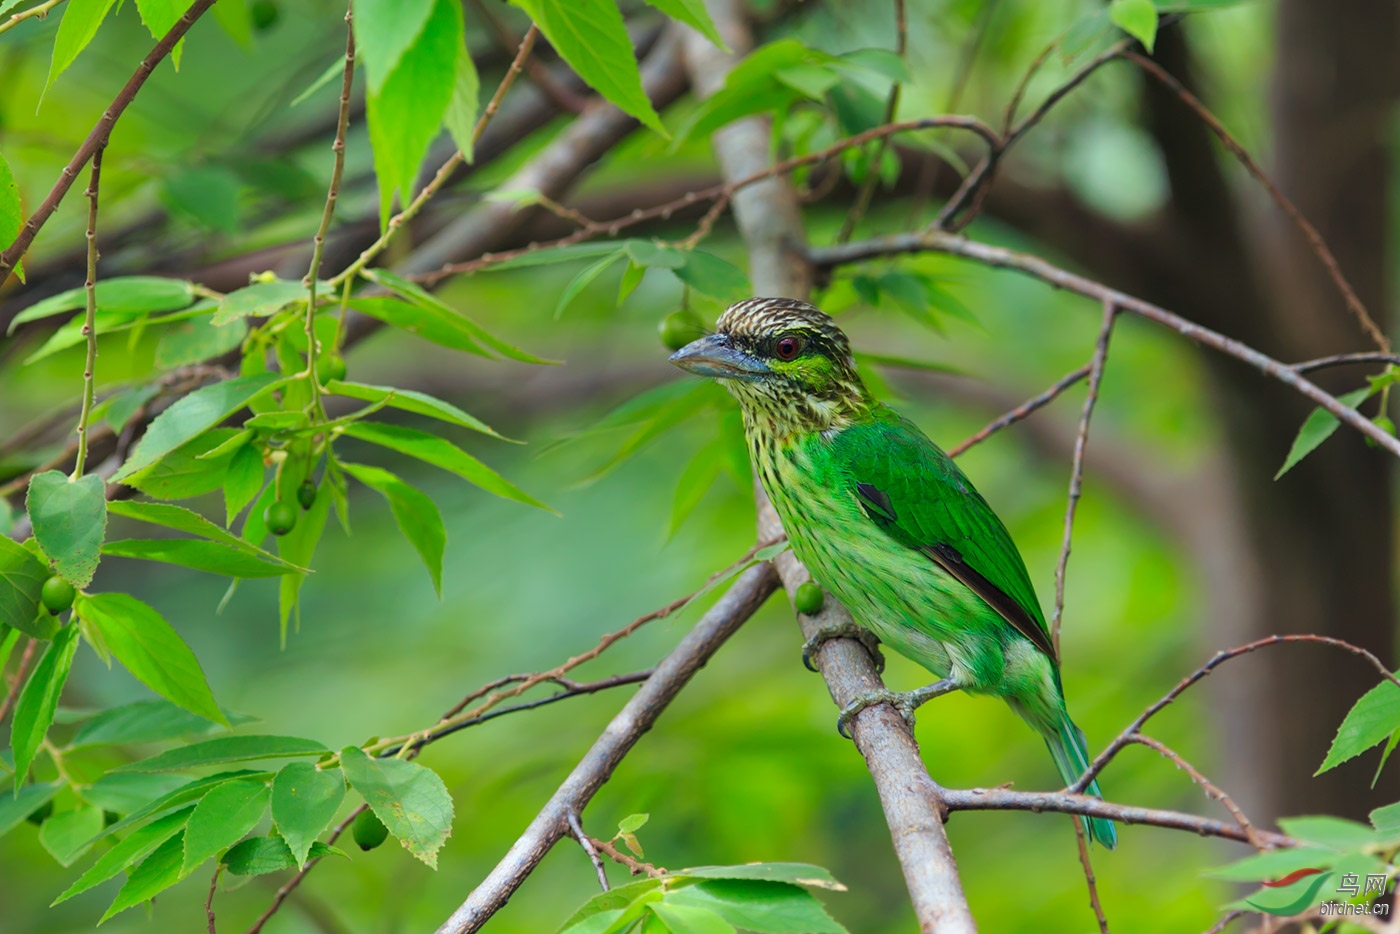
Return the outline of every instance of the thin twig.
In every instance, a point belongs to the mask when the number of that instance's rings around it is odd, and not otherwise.
[[[146,56],[126,84],[104,111],[92,130],[67,164],[47,196],[24,223],[13,243],[0,254],[0,285],[4,281],[27,250],[38,232],[57,208],[81,170],[100,148],[105,147],[113,127],[158,64],[185,35],[197,19],[211,7],[216,0],[196,0]]]
[[[1062,541],[1055,573],[1055,598],[1051,621],[1051,638],[1058,657],[1060,647],[1060,632],[1064,606],[1067,566],[1071,550],[1073,530],[1078,503],[1081,497],[1084,464],[1091,419],[1096,405],[1109,347],[1109,343],[1118,308],[1107,299],[1104,303],[1103,319],[1090,366],[1088,389],[1082,410],[1073,451],[1072,466],[1064,518]]]
[[[1252,846],[1261,851],[1267,848],[1258,837],[1254,825],[1232,798],[1180,755],[1160,741],[1141,733],[1134,733],[1130,738],[1130,742],[1151,748],[1174,763],[1178,768],[1186,772],[1193,782],[1201,786],[1208,798],[1221,803],[1246,833]]]
[[[808,256],[821,268],[862,261],[877,256],[924,251],[932,251],[958,255],[992,267],[1012,269],[1058,287],[1102,302],[1111,301],[1121,309],[1164,326],[1195,342],[1242,361],[1303,395],[1393,454],[1400,456],[1400,440],[1297,373],[1293,368],[1245,344],[1197,324],[1163,308],[1061,268],[1038,257],[975,241],[940,230],[927,228],[920,232],[891,235],[844,245],[809,249]]]
[[[949,456],[955,458],[997,432],[1024,419],[1052,401],[1065,391],[1088,376],[1092,368],[1091,364],[1086,364],[1064,376],[1045,391],[1012,410],[998,417],[976,433],[948,451]]]
[[[573,836],[587,855],[594,866],[602,890],[606,892],[610,890],[605,868],[599,855],[598,848],[594,840],[583,829],[577,812],[572,810],[567,813],[567,819]]]
[[[1072,818],[1076,837],[1079,859],[1084,873],[1090,904],[1095,916],[1100,934],[1110,934],[1109,927],[1099,896],[1096,877],[1093,869],[1082,818],[1075,814]]]
[[[72,479],[83,476],[88,446],[88,432],[90,416],[95,399],[95,365],[97,354],[96,313],[97,308],[96,291],[98,252],[96,237],[101,166],[104,149],[99,147],[93,156],[89,185],[84,195],[89,199],[88,221],[86,231],[87,274],[85,284],[85,317],[81,332],[86,341],[86,358],[83,380],[82,406],[77,427],[77,448]]]
[[[1395,365],[1400,365],[1400,354],[1381,352],[1361,352],[1332,355],[1301,362],[1290,366],[1293,371],[1300,374],[1337,366],[1370,363],[1385,363]]]
[[[1204,932],[1204,934],[1221,934],[1232,923],[1250,913],[1246,910],[1240,909],[1236,909],[1227,913],[1217,922]]]
[[[667,870],[633,857],[619,850],[612,842],[590,837],[591,844],[599,851],[617,863],[626,867],[633,876],[645,875],[653,879],[665,878],[668,874]]]
[[[53,8],[60,4],[64,0],[44,0],[44,2],[13,14],[6,20],[0,23],[0,35],[27,19],[34,18],[44,19]]]
[[[872,152],[865,177],[836,237],[836,243],[848,242],[857,224],[868,208],[880,178],[879,165],[887,149],[889,138],[884,136],[877,143]],[[896,55],[903,59],[907,48],[907,21],[905,0],[895,0],[896,36]],[[892,84],[888,94],[882,123],[888,124],[893,122],[898,107],[902,85],[896,80]]]
[[[1172,91],[1201,120],[1240,163],[1267,191],[1279,208],[1289,217],[1305,238],[1362,328],[1381,351],[1390,351],[1390,341],[1371,316],[1343,273],[1335,257],[1318,231],[1283,193],[1246,150],[1226,129],[1216,116],[1178,80],[1157,63],[1133,50],[1127,50],[1122,56]]]
[[[399,228],[408,223],[447,182],[456,168],[466,160],[466,155],[458,149],[442,164],[432,178],[411,202],[390,220],[381,236],[361,253],[357,259],[329,281],[329,286],[332,290],[355,276],[369,264],[387,245]],[[530,54],[539,34],[538,27],[533,23],[521,42],[516,55],[474,128],[471,143],[475,146],[493,116],[497,113],[502,99],[521,72],[523,64]]]
[[[217,885],[223,868],[223,863],[217,863],[213,873],[204,907],[207,919],[207,934],[217,934],[216,919],[213,904],[217,889]]]
[[[316,372],[319,344],[315,330],[317,307],[316,285],[323,257],[325,240],[334,216],[345,163],[346,136],[348,128],[355,59],[355,47],[352,10],[347,9],[345,16],[347,31],[345,58],[335,137],[332,144],[333,168],[321,219],[313,240],[313,249],[308,271],[303,279],[303,285],[308,291],[308,303],[305,316],[305,331],[307,343],[307,366],[313,410],[323,421],[325,416],[321,398],[321,382]]]
[[[36,653],[39,640],[30,638],[21,657],[13,680],[4,700],[0,705],[0,722],[3,722],[5,718],[13,707],[22,688],[30,665]]]

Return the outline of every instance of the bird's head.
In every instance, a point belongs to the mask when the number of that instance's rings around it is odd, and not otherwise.
[[[670,362],[694,374],[718,379],[740,402],[750,423],[763,423],[782,434],[841,428],[870,407],[869,397],[857,373],[847,337],[828,315],[806,302],[781,298],[752,298],[731,305],[719,318],[715,332],[688,344],[670,356]]]

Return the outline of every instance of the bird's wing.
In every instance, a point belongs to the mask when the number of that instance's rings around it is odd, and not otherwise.
[[[1058,661],[1048,628],[1021,556],[1004,525],[951,459],[913,424],[888,411],[872,422],[849,427],[835,435],[830,444],[846,484],[872,522],[898,542],[921,553],[978,595],[1001,616],[1054,661]]]

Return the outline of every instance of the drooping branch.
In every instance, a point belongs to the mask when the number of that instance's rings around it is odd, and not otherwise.
[[[196,0],[146,56],[126,84],[105,110],[84,141],[65,167],[47,196],[24,223],[15,240],[0,255],[0,285],[4,281],[28,249],[34,238],[56,209],[76,179],[79,171],[98,151],[106,146],[113,127],[160,61],[164,59],[198,19],[213,5],[216,0]]]

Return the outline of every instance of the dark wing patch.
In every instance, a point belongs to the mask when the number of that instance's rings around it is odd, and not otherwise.
[[[946,544],[938,544],[918,548],[945,571],[970,589],[1053,661],[1058,662],[1052,641],[1047,633],[1018,603],[963,560],[962,556],[957,550]]]
[[[856,491],[858,500],[864,509],[871,518],[881,522],[892,523],[896,521],[897,517],[889,496],[869,483],[856,483]]]

